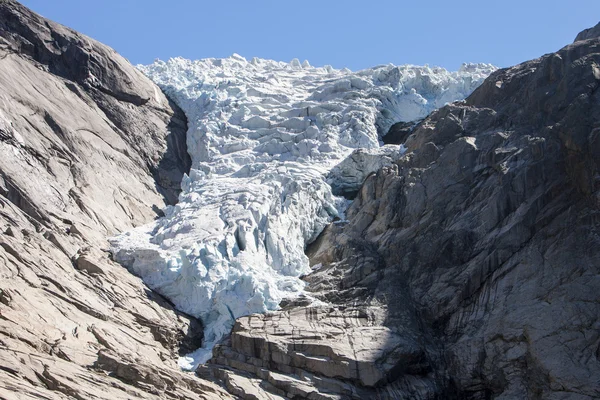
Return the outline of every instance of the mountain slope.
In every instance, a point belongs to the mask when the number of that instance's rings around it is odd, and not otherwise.
[[[195,398],[422,399],[592,399],[600,397],[600,307],[598,209],[600,40],[594,28],[578,35],[576,43],[541,58],[493,73],[467,100],[444,107],[419,122],[395,124],[389,140],[406,144],[406,154],[352,151],[337,153],[347,187],[339,188],[347,196],[359,189],[344,218],[330,225],[305,251],[313,272],[304,277],[306,296],[281,302],[282,310],[237,318],[230,336],[216,347],[211,360],[193,375],[178,370],[175,359],[199,346],[203,330],[198,321],[183,314],[108,257],[106,238],[148,222],[167,204],[175,201],[182,175],[191,167],[185,151],[186,117],[151,82],[108,47],[40,17],[11,0],[0,1],[0,398],[64,399]],[[246,103],[242,118],[230,122],[267,137],[269,146],[252,145],[281,156],[276,143],[297,135],[305,151],[315,139],[296,131],[304,107],[277,108],[284,130],[269,131],[264,118],[250,118],[265,110]],[[360,134],[366,120],[373,144],[386,107],[361,109],[346,121]],[[333,101],[361,98],[364,93],[342,78],[335,91],[315,91]],[[230,247],[246,250],[253,236],[234,228]],[[227,155],[236,126],[227,138],[212,137]],[[203,174],[227,169],[231,160],[206,166]],[[297,205],[306,199],[291,196],[274,207]],[[281,68],[288,72],[307,67],[295,62]],[[191,187],[204,176],[199,173],[185,181]],[[397,119],[397,115],[380,125],[381,131]],[[377,172],[359,175],[364,165]],[[230,393],[207,379],[222,383]],[[218,95],[206,102],[223,101]]]
[[[493,73],[466,101],[454,103],[432,113],[414,128],[404,143],[408,151],[392,165],[369,175],[346,214],[348,221],[331,224],[307,252],[312,265],[320,268],[305,278],[309,293],[327,305],[306,309],[304,304],[289,304],[281,311],[237,319],[231,338],[216,349],[212,360],[197,371],[200,375],[223,381],[229,388],[242,383],[255,388],[262,382],[263,393],[299,398],[458,399],[590,399],[600,398],[600,281],[599,193],[600,63],[600,38],[587,33],[578,41],[553,54]]]
[[[230,397],[214,385],[180,373],[174,361],[179,354],[197,346],[203,333],[199,322],[180,313],[108,257],[106,237],[153,219],[158,209],[177,199],[181,177],[190,168],[185,145],[186,120],[181,111],[168,101],[159,89],[113,50],[89,38],[40,17],[14,1],[0,0],[0,398],[97,399]]]

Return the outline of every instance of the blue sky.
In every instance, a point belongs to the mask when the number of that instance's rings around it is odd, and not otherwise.
[[[337,68],[347,67],[354,70],[387,63],[401,64],[405,63],[437,65],[456,70],[462,62],[488,62],[502,67],[510,66],[555,50],[571,42],[580,30],[595,25],[600,19],[600,0],[561,1],[515,0],[494,1],[382,0],[359,1],[307,0],[298,1],[280,0],[44,0],[22,0],[23,4],[46,17],[71,27],[113,47],[134,64],[151,62],[156,58],[167,59],[176,55],[194,59],[210,57],[226,57],[235,52],[247,58],[255,56],[283,61],[299,58],[317,66],[329,64]]]

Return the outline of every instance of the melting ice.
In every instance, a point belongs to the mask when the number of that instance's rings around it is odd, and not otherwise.
[[[189,123],[187,146],[193,163],[189,176],[184,177],[179,203],[166,209],[164,218],[111,239],[115,258],[142,278],[149,286],[168,298],[181,310],[202,320],[205,328],[205,346],[180,360],[181,368],[192,369],[209,359],[214,345],[230,332],[235,319],[241,316],[275,310],[282,299],[299,295],[305,286],[299,277],[311,271],[303,249],[345,208],[346,200],[334,196],[331,192],[357,190],[366,175],[399,157],[402,151],[401,146],[381,145],[380,137],[394,122],[419,120],[445,103],[465,98],[496,68],[487,64],[465,64],[456,73],[440,68],[384,65],[356,72],[334,69],[328,66],[316,68],[296,60],[286,63],[254,58],[250,62],[237,54],[229,58],[193,61],[177,58],[139,68],[161,87],[186,113]]]

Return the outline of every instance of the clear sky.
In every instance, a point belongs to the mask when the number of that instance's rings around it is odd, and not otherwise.
[[[402,64],[406,63],[438,65],[454,70],[463,62],[489,62],[501,67],[510,66],[555,50],[571,42],[579,31],[592,26],[600,21],[600,0],[561,1],[549,0],[449,1],[429,0],[334,0],[115,0],[22,0],[23,4],[46,17],[75,29],[111,46],[135,64],[178,56],[194,59],[210,57],[227,57],[235,52],[249,59],[255,56],[283,61],[299,58],[317,66],[329,64],[337,68],[347,67],[354,70],[387,63]]]

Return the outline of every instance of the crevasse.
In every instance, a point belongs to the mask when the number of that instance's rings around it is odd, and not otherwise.
[[[181,310],[202,320],[205,328],[204,347],[179,360],[181,368],[192,369],[209,359],[214,345],[230,332],[235,319],[241,316],[275,310],[282,299],[299,295],[305,287],[300,277],[310,271],[308,260],[304,253],[305,246],[317,237],[327,224],[343,212],[346,201],[333,195],[331,189],[357,190],[366,175],[389,163],[402,154],[402,146],[381,145],[380,136],[396,121],[417,121],[445,103],[465,98],[496,68],[487,64],[465,64],[455,73],[442,68],[384,65],[356,72],[325,67],[316,68],[296,60],[286,63],[254,58],[250,62],[237,54],[228,58],[193,61],[177,58],[138,67],[165,91],[187,114],[189,125],[187,143],[192,162],[190,174],[184,178],[179,203],[166,209],[164,218],[111,239],[114,257],[142,278],[148,285],[168,298]],[[358,148],[362,156],[348,158]]]

